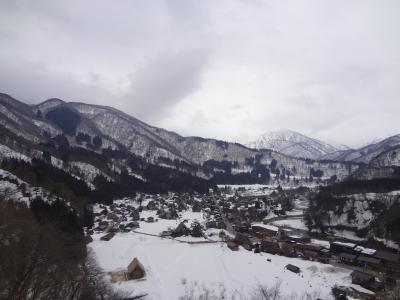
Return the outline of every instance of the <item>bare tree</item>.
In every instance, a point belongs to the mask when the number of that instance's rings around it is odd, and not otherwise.
[[[253,294],[250,299],[253,300],[277,300],[282,299],[281,296],[281,282],[277,281],[274,285],[270,287],[266,285],[258,285],[257,287],[253,292]]]
[[[104,275],[100,272],[91,256],[87,257],[85,243],[82,235],[63,232],[53,224],[39,224],[33,215],[29,208],[11,201],[6,201],[0,194],[0,299],[18,300],[23,299],[31,300],[42,299],[68,299],[75,300],[108,299],[112,300],[126,298],[114,292],[104,279]]]

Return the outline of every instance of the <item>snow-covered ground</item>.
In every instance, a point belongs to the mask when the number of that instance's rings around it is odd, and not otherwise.
[[[307,226],[304,224],[304,220],[301,218],[297,219],[290,219],[275,221],[270,224],[272,224],[278,226],[288,227],[291,228],[303,230],[308,230]]]
[[[182,243],[172,240],[132,233],[120,233],[108,242],[98,240],[102,234],[93,235],[94,241],[89,244],[101,268],[106,272],[126,269],[129,264],[135,256],[141,261],[146,270],[146,277],[142,280],[133,280],[112,284],[116,289],[134,294],[149,293],[149,299],[178,299],[186,293],[184,292],[192,287],[201,291],[201,286],[214,291],[218,294],[221,289],[226,289],[226,295],[244,295],[248,296],[257,285],[264,284],[271,286],[277,282],[281,282],[282,293],[287,296],[294,294],[300,295],[306,292],[316,291],[324,299],[331,299],[330,291],[335,284],[351,286],[350,270],[299,259],[273,255],[265,253],[255,254],[242,248],[238,251],[231,251],[224,243],[206,244],[190,244]],[[286,270],[285,266],[290,263],[301,268],[301,274],[296,274]]]
[[[182,236],[175,239],[159,236],[162,232],[174,230],[180,222],[184,222],[189,229],[195,220],[204,226],[209,219],[208,212],[192,212],[192,205],[188,206],[186,211],[181,211],[177,219],[161,219],[155,210],[145,209],[151,201],[163,201],[163,209],[178,199],[174,195],[156,196],[143,195],[141,202],[143,209],[140,214],[139,228],[127,233],[118,233],[109,241],[100,241],[105,232],[92,234],[93,241],[88,246],[106,275],[111,279],[109,272],[124,271],[136,256],[146,269],[146,277],[140,280],[118,281],[112,283],[113,287],[130,295],[148,294],[148,299],[179,299],[192,291],[198,295],[206,289],[213,295],[226,295],[225,299],[243,299],[250,296],[259,285],[273,286],[277,283],[281,283],[281,293],[289,299],[295,299],[306,294],[313,295],[310,299],[332,299],[331,288],[336,285],[353,288],[368,293],[365,289],[351,284],[350,269],[294,258],[263,253],[253,253],[239,246],[239,251],[231,251],[219,235],[220,229],[205,229],[205,237]],[[306,230],[302,217],[307,204],[303,199],[295,199],[295,209],[287,214],[286,219],[272,221],[269,225],[258,222],[252,224],[261,226],[277,231],[279,227],[291,227],[286,230],[295,234],[297,229]],[[127,199],[114,201],[118,207],[122,204],[138,208],[139,204],[138,199]],[[263,186],[246,186],[246,192],[255,195],[261,190],[266,191]],[[121,223],[126,224],[132,220],[128,213],[129,209],[119,207],[117,215],[123,214],[128,217]],[[284,269],[288,263],[297,266],[302,270],[299,275]],[[331,244],[327,241],[313,239],[310,243],[328,248]],[[96,204],[93,211],[100,212],[103,208]],[[154,222],[145,222],[150,217],[154,218]],[[229,186],[234,190],[238,191],[237,187]]]
[[[179,213],[179,218],[175,220],[160,219],[157,215],[155,210],[143,210],[140,214],[142,220],[152,216],[156,222],[139,221],[141,227],[132,232],[118,233],[109,241],[99,240],[105,233],[96,233],[92,235],[93,241],[88,246],[98,263],[105,273],[125,270],[133,258],[137,257],[144,266],[146,271],[146,278],[139,280],[120,281],[112,283],[114,288],[129,295],[148,294],[148,299],[178,299],[191,291],[198,295],[206,289],[216,296],[223,293],[230,299],[239,299],[250,296],[256,287],[260,285],[274,286],[277,282],[281,284],[281,291],[284,296],[299,296],[305,293],[316,295],[323,299],[332,299],[330,292],[333,285],[351,286],[350,270],[316,262],[264,253],[255,254],[239,246],[239,251],[231,251],[219,236],[220,229],[207,229],[204,234],[209,238],[199,237],[183,236],[176,239],[158,237],[163,231],[175,228],[181,222],[185,220],[188,228],[195,219],[201,224],[206,223],[206,215],[202,212],[193,212],[189,209]],[[302,270],[299,275],[284,269],[287,264],[297,265]],[[115,203],[133,203],[127,199]],[[278,230],[276,226],[260,224]],[[322,241],[315,241],[320,242],[329,247],[329,243]],[[96,207],[94,211],[99,211],[100,207]],[[145,199],[145,203],[152,199]],[[210,240],[217,241],[210,244]],[[298,221],[294,219],[285,221]]]
[[[140,222],[140,228],[136,229],[136,231],[156,235],[160,235],[162,231],[169,229],[175,229],[180,222],[188,220],[185,222],[186,226],[190,228],[193,221],[197,220],[200,224],[204,224],[205,220],[202,212],[197,212],[185,211],[181,213],[179,218],[175,220],[162,219],[158,218],[155,210],[151,210],[147,211],[146,210],[141,213],[140,217],[146,219],[149,217],[153,217],[154,219],[158,219],[157,222],[148,223],[146,222]],[[184,240],[184,237],[179,238]]]

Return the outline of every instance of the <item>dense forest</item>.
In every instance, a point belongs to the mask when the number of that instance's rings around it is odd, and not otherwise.
[[[390,239],[396,241],[400,241],[400,198],[395,195],[389,196],[391,200],[383,201],[381,194],[386,195],[392,191],[400,190],[400,179],[396,178],[381,178],[369,180],[349,180],[337,183],[327,186],[321,186],[316,194],[310,198],[309,207],[306,214],[306,223],[310,228],[316,228],[323,232],[329,231],[332,227],[339,230],[354,230],[357,235],[365,238],[367,234],[372,234],[382,238]],[[347,225],[329,225],[329,221],[332,213],[337,216],[345,215],[349,225],[356,219],[354,202],[355,202],[354,194],[364,195],[370,193],[376,193],[376,196],[370,195],[371,199],[363,201],[368,201],[368,211],[373,214],[374,218],[366,227],[360,228],[351,228]],[[361,200],[366,199],[365,196],[360,198]],[[347,211],[344,210],[347,206]]]

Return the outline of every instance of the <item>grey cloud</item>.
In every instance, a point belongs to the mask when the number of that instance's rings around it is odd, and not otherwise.
[[[386,136],[397,132],[400,88],[398,81],[400,77],[400,20],[397,15],[400,5],[398,1],[351,0],[325,1],[314,0],[294,1],[171,0],[139,1],[122,0],[111,4],[108,0],[71,1],[37,0],[5,0],[0,2],[0,90],[26,101],[37,102],[52,97],[114,106],[148,122],[189,135],[194,134],[238,141],[253,138],[266,131],[287,128],[354,146],[376,136]]]
[[[139,117],[154,121],[158,119],[176,104],[195,91],[200,88],[202,71],[206,68],[207,61],[206,54],[198,50],[188,50],[181,52],[174,52],[164,53],[154,59],[149,61],[134,72],[129,75],[130,84],[128,93],[124,97],[132,111],[136,111]]]
[[[108,91],[97,86],[91,86],[80,82],[71,74],[59,73],[49,70],[44,64],[29,62],[14,56],[5,58],[0,56],[0,89],[5,92],[16,98],[29,103],[39,103],[49,98],[56,97],[68,101],[96,102],[100,103],[108,101],[113,98]]]

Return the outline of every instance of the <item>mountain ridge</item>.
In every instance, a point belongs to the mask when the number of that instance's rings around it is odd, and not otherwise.
[[[307,136],[301,133],[291,130],[287,129],[283,130],[266,132],[254,141],[247,144],[250,147],[258,149],[271,149],[291,156],[312,159],[319,159],[325,155],[338,151],[347,146],[334,146],[326,142],[313,138]]]

